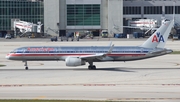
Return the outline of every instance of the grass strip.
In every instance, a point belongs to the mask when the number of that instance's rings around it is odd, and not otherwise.
[[[170,54],[180,54],[180,51],[174,51]]]
[[[0,64],[0,67],[7,66],[5,65],[4,65]]]
[[[0,100],[0,102],[118,102],[116,101],[98,101],[84,100],[23,100],[25,99],[19,100],[21,99],[17,100],[19,99],[15,100],[7,99],[8,100],[4,99],[6,100]],[[137,101],[117,101],[120,102],[139,102]],[[141,100],[140,102],[142,102]],[[147,101],[146,100],[146,102],[147,102]]]

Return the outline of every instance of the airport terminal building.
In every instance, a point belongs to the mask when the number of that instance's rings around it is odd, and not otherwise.
[[[40,20],[44,25],[44,33],[52,35],[58,35],[63,34],[67,31],[74,31],[89,30],[93,31],[95,35],[99,34],[101,30],[107,30],[112,37],[114,33],[129,33],[122,26],[128,26],[128,20],[139,19],[145,18],[148,19],[156,19],[159,23],[163,17],[170,19],[174,18],[173,17],[173,7],[175,6],[175,20],[176,24],[179,24],[178,16],[180,16],[180,1],[178,0],[0,0],[0,31],[5,31],[12,30],[10,18],[16,18],[24,20],[30,22],[36,23]],[[175,5],[172,3],[175,1]]]
[[[60,32],[58,33],[63,33],[66,31],[73,31],[90,30],[94,32],[94,34],[98,35],[100,31],[100,30],[105,29],[107,30],[112,28],[114,24],[115,21],[117,25],[123,25],[123,1],[121,0],[44,0],[44,20],[45,28],[43,29],[48,29],[48,34],[49,33],[53,33],[53,32],[58,30]],[[118,32],[123,32],[123,31],[122,27]],[[50,27],[51,30],[49,30]]]

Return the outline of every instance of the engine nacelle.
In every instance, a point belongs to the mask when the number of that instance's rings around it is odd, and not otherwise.
[[[65,63],[66,61],[66,66],[78,66],[85,65],[87,63],[85,61],[79,58],[73,57],[68,57],[67,59],[66,57]]]

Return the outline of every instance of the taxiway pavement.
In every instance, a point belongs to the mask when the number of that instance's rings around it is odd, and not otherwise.
[[[64,99],[97,100],[113,100],[117,101],[121,100],[130,101],[168,101],[180,102],[180,55],[166,55],[154,58],[136,61],[126,62],[109,62],[93,63],[97,66],[97,70],[88,70],[87,68],[88,64],[84,66],[76,67],[66,67],[64,62],[43,61],[37,62],[39,61],[28,62],[29,70],[24,70],[24,63],[17,61],[10,61],[5,59],[5,55],[14,49],[23,46],[35,45],[40,46],[48,45],[51,46],[65,46],[69,45],[90,46],[107,45],[110,43],[106,41],[78,42],[52,42],[49,41],[45,42],[6,42],[0,43],[0,64],[5,66],[0,68],[0,99]],[[115,46],[118,45],[139,45],[144,41],[114,41]],[[167,42],[166,47],[176,50],[180,50],[180,42]]]

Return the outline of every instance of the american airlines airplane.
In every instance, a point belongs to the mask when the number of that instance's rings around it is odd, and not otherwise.
[[[12,51],[8,54],[7,53],[6,58],[9,60],[16,60],[25,62],[25,69],[28,70],[27,60],[28,61],[65,61],[67,67],[68,66],[73,66],[73,67],[85,65],[88,61],[89,65],[87,69],[92,70],[96,69],[96,66],[92,64],[94,63],[92,62],[98,62],[119,61],[129,61],[145,59],[159,56],[167,54],[174,52],[170,49],[168,49],[164,48],[165,44],[167,41],[170,31],[174,24],[174,20],[166,20],[143,44],[139,46],[115,46],[111,44],[109,45],[111,46],[30,46],[18,48]]]

